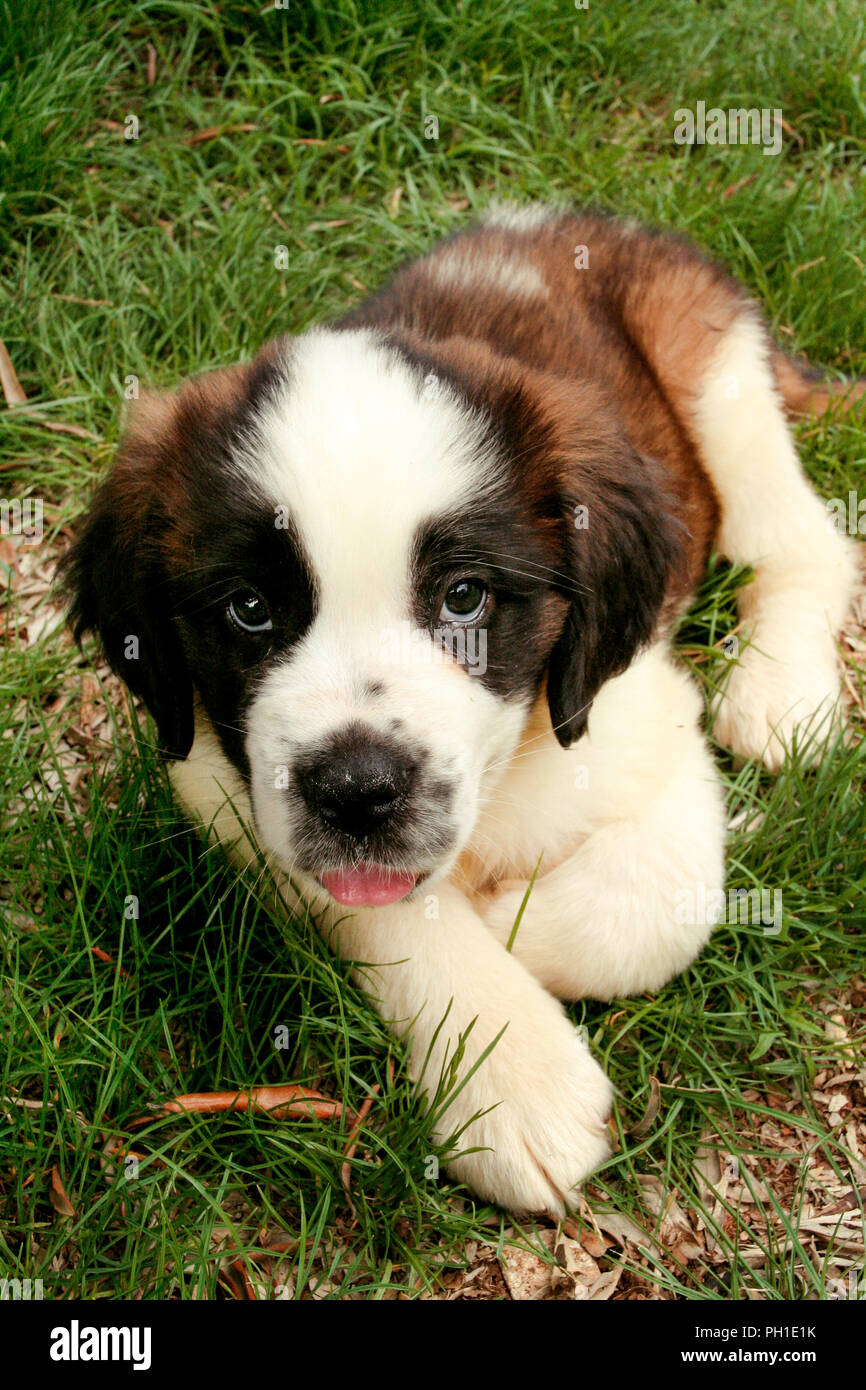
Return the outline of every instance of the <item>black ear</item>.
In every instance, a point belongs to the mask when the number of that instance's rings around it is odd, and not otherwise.
[[[170,758],[183,759],[188,755],[194,736],[193,692],[183,648],[171,614],[172,597],[159,552],[158,499],[148,470],[145,451],[137,448],[135,434],[131,430],[111,474],[98,490],[86,519],[61,565],[60,581],[68,596],[71,624],[77,641],[88,631],[98,634],[110,666],[144,702],[156,721],[161,748]]]
[[[603,683],[625,670],[639,650],[652,636],[670,580],[683,568],[685,530],[667,499],[657,466],[623,442],[613,456],[574,471],[561,501],[566,529],[567,570],[572,582],[570,610],[548,666],[547,697],[553,727],[560,745],[567,748],[586,731],[590,707]]]

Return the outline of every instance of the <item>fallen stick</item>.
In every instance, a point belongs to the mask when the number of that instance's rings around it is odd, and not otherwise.
[[[341,1117],[345,1113],[352,1123],[355,1118],[350,1110],[339,1102],[330,1099],[318,1092],[296,1083],[252,1088],[248,1091],[193,1093],[181,1095],[163,1104],[163,1113],[186,1113],[215,1114],[233,1110],[244,1111],[252,1109],[272,1114],[279,1119],[291,1116],[325,1119]]]

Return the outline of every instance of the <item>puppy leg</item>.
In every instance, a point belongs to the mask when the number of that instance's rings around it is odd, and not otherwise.
[[[834,642],[852,596],[855,579],[854,547],[830,528],[825,507],[812,490],[800,465],[771,369],[769,340],[755,313],[743,310],[723,336],[699,383],[692,411],[699,454],[721,501],[722,520],[718,543],[725,556],[755,567],[755,580],[741,592],[740,611],[750,642],[731,671],[723,697],[717,703],[715,735],[742,757],[762,758],[770,768],[779,767],[796,728],[802,741],[830,731],[840,686]]]
[[[632,804],[623,819],[612,819],[591,833],[569,858],[535,882],[511,951],[545,988],[563,998],[593,997],[603,999],[657,989],[688,966],[707,942],[723,901],[725,816],[720,786],[711,758],[696,727],[675,729],[680,758],[655,791],[646,785],[639,810]],[[527,885],[505,885],[482,910],[486,924],[498,942],[508,943]],[[665,769],[665,743],[659,740],[659,767]]]
[[[434,1131],[440,1142],[465,1126],[457,1147],[478,1149],[450,1160],[448,1170],[484,1198],[515,1211],[546,1211],[557,1217],[574,1197],[574,1187],[608,1155],[605,1125],[613,1089],[555,999],[493,939],[465,897],[447,883],[423,900],[339,916],[333,907],[326,909],[319,926],[340,954],[355,960],[355,977],[394,1031],[408,1041],[410,1073],[421,1089],[432,1097],[448,1059],[453,1058],[459,1037],[471,1026],[458,1076],[464,1079],[501,1030],[505,1030],[495,1047],[435,1120]]]

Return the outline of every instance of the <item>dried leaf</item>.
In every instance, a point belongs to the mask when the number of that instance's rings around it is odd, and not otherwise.
[[[0,381],[7,406],[19,405],[27,401],[27,397],[21,385],[4,342],[0,338]]]
[[[74,1217],[75,1210],[64,1188],[58,1169],[54,1167],[51,1174],[51,1186],[49,1192],[49,1199],[53,1207],[61,1216],[69,1218]]]
[[[618,1265],[615,1269],[609,1270],[601,1274],[596,1282],[588,1290],[589,1299],[593,1301],[606,1301],[610,1299],[616,1290],[623,1273],[623,1267]]]
[[[641,1137],[649,1131],[658,1115],[660,1110],[660,1084],[656,1076],[651,1076],[649,1080],[650,1088],[650,1094],[644,1114],[638,1122],[630,1128],[630,1132],[633,1137]]]
[[[551,1293],[552,1281],[552,1266],[536,1254],[523,1248],[506,1246],[499,1256],[499,1265],[508,1290],[512,1298],[519,1301],[532,1301],[544,1298]]]

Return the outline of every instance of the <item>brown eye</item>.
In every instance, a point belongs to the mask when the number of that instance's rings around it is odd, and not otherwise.
[[[249,634],[258,635],[272,630],[273,626],[266,602],[254,590],[249,589],[239,591],[233,595],[227,607],[227,614],[231,622],[242,631]]]
[[[452,584],[446,593],[439,616],[440,621],[452,624],[467,624],[476,620],[482,615],[488,603],[489,592],[485,584],[479,579],[472,577],[464,577]]]

